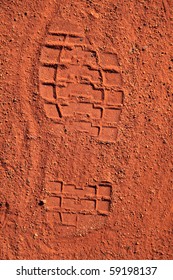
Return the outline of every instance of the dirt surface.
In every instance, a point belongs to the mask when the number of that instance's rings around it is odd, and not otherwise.
[[[172,135],[173,119],[172,112],[173,90],[173,4],[172,0],[154,1],[117,0],[69,1],[37,0],[13,1],[2,0],[0,4],[1,14],[1,101],[0,200],[0,259],[173,259],[173,242],[172,238],[173,228],[173,162]]]

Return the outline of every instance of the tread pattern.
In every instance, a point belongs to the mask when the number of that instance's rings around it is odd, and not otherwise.
[[[112,183],[104,181],[96,183],[97,184],[87,185],[84,189],[78,188],[73,184],[64,183],[61,179],[56,181],[49,181],[46,188],[47,192],[46,198],[46,208],[50,220],[55,219],[57,224],[65,226],[73,226],[77,227],[85,217],[89,218],[96,215],[103,216],[107,216],[111,210]]]
[[[44,100],[44,107],[46,116],[55,122],[72,131],[76,130],[87,133],[91,136],[97,137],[99,140],[114,142],[117,137],[117,125],[120,118],[120,114],[122,110],[123,102],[122,76],[120,70],[117,55],[114,51],[97,51],[87,40],[83,34],[71,32],[55,31],[51,29],[48,34],[41,50],[40,65],[39,69],[40,91],[41,96]]]

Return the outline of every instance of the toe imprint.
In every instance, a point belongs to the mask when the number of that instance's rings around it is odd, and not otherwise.
[[[41,50],[39,73],[40,89],[40,94],[44,101],[44,109],[47,117],[57,124],[68,127],[69,130],[77,130],[86,133],[103,141],[115,142],[117,137],[117,127],[122,109],[123,101],[122,77],[119,65],[117,54],[114,50],[103,51],[95,49],[89,42],[82,33],[78,31],[74,32],[67,32],[55,27],[50,29],[46,37],[45,42]]]

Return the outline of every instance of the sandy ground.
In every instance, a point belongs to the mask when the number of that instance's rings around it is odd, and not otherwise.
[[[0,172],[0,259],[173,259],[172,221],[173,207],[173,162],[172,135],[173,119],[172,112],[173,90],[173,0],[154,1],[144,0],[137,1],[133,0],[92,0],[57,1],[49,0],[18,1],[1,0],[0,7],[1,27],[1,112],[0,123],[1,127]]]

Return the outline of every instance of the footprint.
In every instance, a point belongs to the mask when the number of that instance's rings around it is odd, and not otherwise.
[[[97,148],[106,143],[111,144],[116,143],[118,128],[118,124],[123,106],[123,88],[122,77],[117,54],[114,49],[103,50],[95,47],[85,35],[82,28],[76,27],[69,23],[58,22],[50,26],[41,50],[39,70],[39,89],[40,95],[43,101],[45,115],[48,120],[50,125],[54,125],[54,136],[57,141],[58,151],[61,155],[61,162],[65,162],[59,167],[58,175],[53,178],[49,176],[45,180],[45,191],[43,203],[46,212],[47,222],[53,230],[61,233],[83,229],[96,228],[105,224],[107,217],[111,213],[112,203],[112,195],[114,184],[110,179],[104,178],[105,170],[101,171],[96,180],[92,179],[89,166],[98,167],[100,158],[97,164],[91,164],[90,159],[95,162],[99,155],[94,155]],[[73,135],[85,137],[94,143],[91,147],[87,145],[87,157],[85,149],[86,147],[85,140],[77,142]],[[66,149],[61,146],[58,138],[60,134],[65,141]],[[56,154],[51,156],[53,161]],[[69,138],[65,137],[68,131]]]

